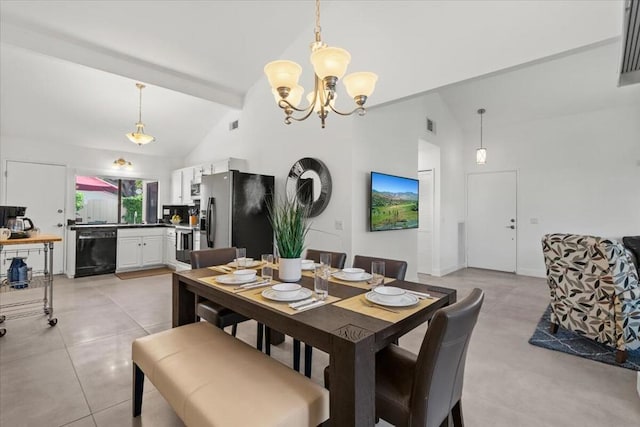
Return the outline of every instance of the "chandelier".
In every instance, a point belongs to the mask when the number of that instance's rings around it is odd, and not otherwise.
[[[292,61],[279,60],[268,63],[264,68],[277,104],[285,113],[285,123],[290,125],[292,120],[299,121],[306,120],[315,110],[321,121],[322,128],[325,128],[325,119],[330,111],[343,116],[347,116],[357,112],[362,117],[366,112],[364,105],[367,99],[373,93],[378,76],[370,72],[355,72],[344,77],[344,83],[347,93],[354,99],[356,106],[354,110],[345,113],[335,109],[336,91],[336,85],[346,72],[351,56],[345,49],[327,46],[321,39],[320,14],[320,0],[316,0],[315,41],[310,45],[311,51],[310,59],[314,69],[315,76],[314,90],[307,95],[309,105],[304,108],[298,108],[305,90],[298,82],[303,67]],[[294,112],[303,113],[298,117],[293,117]]]
[[[486,164],[487,152],[486,148],[483,148],[483,114],[487,111],[483,108],[476,111],[480,116],[480,147],[476,151],[476,162],[478,165],[482,165]]]
[[[113,161],[113,168],[121,168],[132,169],[132,162],[128,161],[123,158],[119,158]]]
[[[136,86],[139,90],[139,116],[138,121],[136,124],[136,131],[126,134],[127,138],[132,142],[139,145],[144,145],[155,141],[155,137],[144,133],[144,125],[141,120],[142,100],[142,89],[146,87],[143,83],[136,83]]]

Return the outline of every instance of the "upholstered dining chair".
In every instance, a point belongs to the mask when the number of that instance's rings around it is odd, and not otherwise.
[[[407,262],[403,261],[388,259],[367,256],[355,255],[353,262],[352,267],[357,268],[361,268],[368,272],[371,272],[371,263],[374,261],[385,261],[385,276],[395,278],[399,280],[404,280],[407,268]]]
[[[343,269],[346,261],[346,253],[340,252],[335,252],[313,249],[307,249],[305,259],[310,259],[318,263],[320,262],[320,255],[326,253],[331,254],[331,267],[341,269]],[[300,370],[301,348],[301,344],[299,340],[295,339],[293,341],[293,362],[294,370],[298,371]],[[304,371],[306,376],[310,378],[311,374],[311,367],[312,351],[313,347],[305,343],[305,364]]]
[[[236,336],[238,324],[250,319],[223,306],[208,300],[204,300],[198,303],[196,314],[200,317],[222,329],[228,326],[232,326],[232,335]],[[230,247],[228,248],[217,248],[191,251],[191,262],[192,268],[203,268],[212,266],[225,264],[234,260],[236,256],[236,247]],[[260,350],[262,346],[262,333],[263,329],[262,324],[258,323],[258,331],[257,346]]]
[[[463,300],[437,311],[430,322],[419,351],[417,355],[393,343],[376,354],[376,416],[396,426],[418,426],[435,427],[448,426],[451,415],[454,427],[464,426],[461,402],[464,374],[468,345],[484,299],[483,291],[476,288]],[[324,371],[325,386],[330,387],[329,378],[329,366]]]
[[[335,252],[313,249],[307,249],[305,259],[310,259],[318,263],[320,262],[320,255],[326,253],[331,255],[331,267],[341,269],[343,269],[346,261],[346,253],[340,252]]]

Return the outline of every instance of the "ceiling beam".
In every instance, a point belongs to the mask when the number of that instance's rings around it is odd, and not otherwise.
[[[8,17],[4,13],[1,22],[1,30],[0,39],[2,43],[15,46],[42,54],[125,77],[135,80],[169,89],[237,109],[241,109],[243,105],[244,95],[214,82],[206,80],[114,51],[105,47],[81,40],[40,26],[36,26],[30,22],[25,22],[15,17]]]

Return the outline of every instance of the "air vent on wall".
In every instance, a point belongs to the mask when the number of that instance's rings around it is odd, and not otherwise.
[[[625,9],[622,56],[619,82],[619,86],[623,86],[638,83],[640,83],[640,0],[628,0],[625,4]]]
[[[436,134],[436,122],[431,119],[427,117],[426,120],[426,128],[427,132],[434,134]]]
[[[229,126],[229,130],[232,131],[238,129],[239,125],[239,121],[237,120],[230,122]]]

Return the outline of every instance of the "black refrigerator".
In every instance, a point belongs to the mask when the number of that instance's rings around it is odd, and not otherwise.
[[[205,219],[204,226],[200,231],[200,248],[244,247],[248,256],[258,260],[262,254],[271,254],[273,250],[273,230],[268,218],[267,203],[272,203],[274,192],[274,176],[245,173],[233,170],[227,172],[202,176],[201,185],[201,203],[202,213]]]

